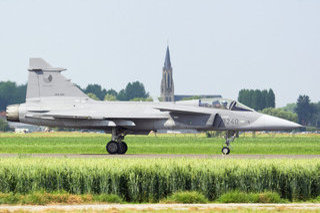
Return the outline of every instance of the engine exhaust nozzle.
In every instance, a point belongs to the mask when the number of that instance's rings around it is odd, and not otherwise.
[[[6,111],[6,115],[7,121],[19,122],[19,108],[20,104],[14,104],[16,105],[11,105],[7,106]]]

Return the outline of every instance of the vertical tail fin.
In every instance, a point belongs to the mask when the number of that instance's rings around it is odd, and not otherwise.
[[[65,70],[67,70],[63,68],[53,67],[51,65],[41,58],[30,58],[29,63],[29,75],[28,82],[26,99],[38,98],[47,97],[56,97],[60,96],[67,97],[88,97],[82,91],[60,73]]]

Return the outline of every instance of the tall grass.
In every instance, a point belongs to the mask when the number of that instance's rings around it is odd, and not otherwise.
[[[213,200],[230,191],[255,192],[273,191],[279,193],[281,197],[290,200],[297,199],[302,200],[314,198],[320,195],[320,159],[300,160],[282,159],[278,160],[266,159],[243,159],[239,160],[225,159],[108,159],[72,159],[13,158],[9,159],[0,159],[0,192],[26,193],[38,191],[64,191],[75,194],[115,194],[127,201],[138,202],[158,201],[178,191],[197,191],[205,195],[209,200]]]

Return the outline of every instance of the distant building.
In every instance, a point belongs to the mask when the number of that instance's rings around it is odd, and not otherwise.
[[[167,46],[165,59],[164,66],[162,70],[161,91],[161,101],[168,102],[180,101],[182,100],[189,99],[193,97],[206,98],[222,98],[222,96],[220,95],[175,95],[174,93],[174,89],[173,76],[171,62],[170,55],[169,46]]]
[[[174,86],[172,74],[172,68],[170,58],[169,46],[167,46],[165,61],[163,69],[161,85],[161,97],[162,101],[169,102],[173,102],[174,100]]]
[[[12,122],[8,122],[8,126],[9,124],[10,128],[15,129],[13,130],[17,133],[22,133],[39,132],[43,132],[45,128],[40,126],[31,125],[22,123]]]
[[[13,129],[17,133],[22,133],[35,132],[43,131],[43,127],[42,127],[31,125],[21,123],[13,122],[8,122],[9,127]],[[0,119],[6,120],[6,113],[5,111],[1,111],[0,114]]]

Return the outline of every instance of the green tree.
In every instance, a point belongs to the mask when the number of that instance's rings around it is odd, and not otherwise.
[[[150,95],[147,93],[146,92],[144,86],[141,82],[137,81],[130,83],[128,83],[125,89],[125,92],[128,100],[130,100],[136,98],[146,98]]]
[[[297,105],[295,104],[297,103],[291,103],[287,104],[284,108],[283,106],[282,109],[289,112],[295,112],[295,109]]]
[[[26,84],[21,85],[17,86],[15,82],[8,81],[6,82],[0,82],[0,111],[5,110],[7,106],[8,105],[12,104],[16,104],[25,102],[26,92],[26,88],[27,88]]]
[[[266,90],[262,90],[261,95],[261,110],[265,108],[270,107],[268,104],[268,91]]]
[[[141,82],[137,81],[130,83],[128,83],[125,89],[120,91],[117,96],[117,99],[123,101],[127,101],[131,100],[135,98],[147,98],[149,97],[149,93],[146,93],[144,86]]]
[[[245,99],[244,101],[245,97],[245,89],[243,89],[239,91],[238,96],[238,101],[241,103],[245,104]]]
[[[243,89],[239,91],[238,97],[238,101],[256,110],[261,110],[268,107],[275,107],[275,96],[271,88],[269,91],[265,90],[261,90],[263,91],[257,89],[255,90]]]
[[[248,94],[247,101],[248,106],[255,109],[256,108],[254,98],[255,91],[253,90],[248,90]]]
[[[261,110],[266,107],[262,105],[263,101],[261,101],[265,98],[262,97],[262,93],[261,90],[256,90],[255,89],[254,94],[253,98],[254,96],[253,102],[255,106],[255,109],[257,110]]]
[[[309,96],[305,95],[300,95],[298,98],[297,102],[297,106],[295,109],[295,111],[298,115],[298,122],[303,125],[305,125],[305,126],[310,124],[312,115],[314,110],[313,109],[312,104],[311,106]]]
[[[85,92],[86,94],[90,93],[95,94],[96,98],[97,97],[99,98],[97,99],[104,100],[104,98],[107,93],[107,91],[100,86],[102,85],[94,84],[90,84],[86,87]]]
[[[95,94],[91,93],[87,93],[88,97],[94,100],[100,100]]]
[[[251,103],[252,97],[252,95],[254,91],[253,90],[243,89],[239,91],[238,100],[239,102],[251,107],[252,108],[253,108],[252,105],[252,101]]]
[[[313,126],[320,127],[320,102],[316,103],[311,103],[313,111],[312,117],[312,121],[311,121]]]
[[[116,96],[110,94],[106,94],[105,98],[103,99],[106,101],[115,101],[116,100]]]
[[[117,96],[116,95],[117,100],[124,101],[128,100],[126,94],[125,90],[123,89],[121,90],[120,91]]]
[[[2,119],[0,119],[0,132],[12,131],[12,130],[9,126],[6,120]]]
[[[111,95],[116,97],[118,95],[117,91],[116,91],[113,89],[109,89],[107,92],[107,94]]]
[[[307,120],[308,125],[317,126],[315,127],[320,127],[320,102],[316,103],[311,103],[311,101],[307,99],[310,99],[306,97],[305,96],[305,101],[301,95],[300,99],[299,102],[301,103],[300,105],[299,109],[301,118],[301,120],[303,120],[302,117],[309,117]],[[297,103],[292,103],[288,104],[284,107],[280,108],[282,109],[289,112],[296,112],[296,111],[298,108]],[[303,108],[307,108],[307,112],[303,115],[304,113]],[[309,107],[307,103],[307,102],[309,102]],[[300,123],[301,121],[299,120],[298,122]],[[306,107],[303,107],[304,104]],[[304,101],[305,103],[303,104],[302,104]],[[306,125],[305,123],[302,125]]]
[[[295,122],[299,121],[298,120],[298,115],[295,113],[286,111],[280,108],[276,109],[277,108],[273,108],[269,107],[271,108],[266,108],[262,110],[262,113],[274,116],[288,120]]]
[[[266,100],[267,100],[266,105],[266,107],[270,107],[275,108],[275,95],[272,89],[269,89],[268,94],[268,96]]]

